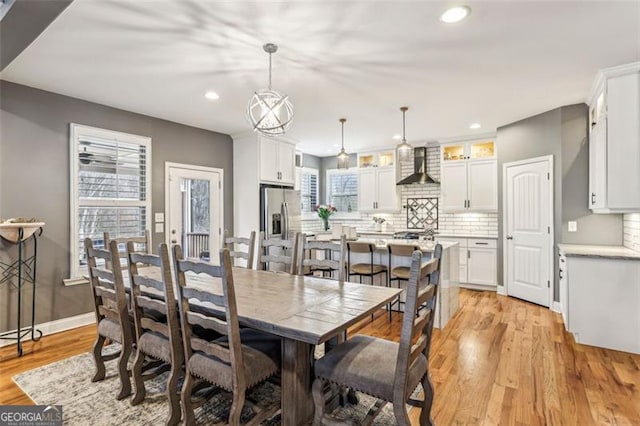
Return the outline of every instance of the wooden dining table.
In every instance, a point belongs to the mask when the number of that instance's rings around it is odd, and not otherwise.
[[[275,272],[233,268],[233,277],[240,325],[282,337],[282,365],[281,369],[282,409],[282,425],[298,426],[310,420],[313,414],[313,403],[311,394],[312,374],[312,358],[315,346],[340,336],[348,327],[369,316],[375,311],[397,297],[401,290],[396,288],[390,288],[330,280],[311,276],[298,276]],[[187,274],[187,285],[222,294],[221,280],[204,275]],[[150,268],[142,274],[150,276],[160,273],[156,268]],[[202,304],[206,308],[221,310],[211,304]],[[153,273],[149,269],[156,269]]]

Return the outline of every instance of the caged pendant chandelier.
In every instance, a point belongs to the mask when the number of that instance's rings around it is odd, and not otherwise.
[[[337,169],[349,169],[349,154],[345,151],[344,146],[344,124],[346,121],[345,117],[338,120],[340,121],[342,128],[342,146],[341,150],[337,155]]]
[[[399,161],[406,161],[410,160],[412,150],[412,146],[406,142],[405,127],[405,115],[408,107],[404,106],[399,109],[402,111],[403,117],[403,125],[402,138],[402,142],[396,146]]]
[[[268,136],[272,136],[284,134],[292,124],[294,112],[292,104],[287,95],[282,94],[276,91],[271,89],[271,72],[272,68],[271,55],[277,51],[278,46],[272,43],[268,43],[263,46],[263,50],[269,54],[269,84],[267,89],[256,91],[250,100],[247,107],[247,114],[254,131],[259,132]]]

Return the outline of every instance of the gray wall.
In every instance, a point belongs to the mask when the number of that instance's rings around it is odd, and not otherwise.
[[[622,215],[612,214],[594,214],[588,209],[589,191],[588,183],[589,178],[588,107],[585,103],[561,108],[562,168],[562,219],[561,242],[569,244],[588,244],[621,245],[623,237],[623,222]],[[578,232],[568,232],[568,221],[577,221]]]
[[[164,166],[167,161],[220,168],[224,169],[225,228],[233,229],[232,168],[232,141],[229,136],[117,109],[7,82],[0,80],[0,197],[0,216],[6,218],[20,216],[34,216],[46,222],[43,237],[39,239],[36,322],[41,323],[92,311],[89,286],[85,285],[65,287],[61,281],[69,276],[69,237],[70,233],[69,212],[69,122],[152,137],[152,212],[164,212]],[[0,331],[15,328],[15,292],[4,283],[0,288]],[[15,257],[17,248],[2,241],[0,245],[0,257]],[[152,234],[153,246],[165,240],[163,234]]]
[[[554,234],[555,244],[562,243],[621,244],[622,236],[622,215],[594,215],[587,208],[588,190],[588,108],[584,103],[556,109],[498,128],[497,134],[498,156],[498,200],[501,207],[503,202],[502,185],[503,164],[514,161],[553,154],[554,160]],[[498,264],[499,284],[503,286],[503,249],[502,245],[503,231],[503,211],[500,207],[499,216]],[[568,220],[578,220],[578,233],[566,233]],[[554,299],[558,300],[557,272],[553,274],[556,282]],[[557,271],[558,257],[554,255],[555,263],[553,271]]]

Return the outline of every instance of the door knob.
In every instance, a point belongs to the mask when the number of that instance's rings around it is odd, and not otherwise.
[[[513,236],[509,235],[507,235],[506,239],[509,240],[513,240]]]

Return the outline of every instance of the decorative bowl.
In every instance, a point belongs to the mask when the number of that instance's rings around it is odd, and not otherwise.
[[[45,225],[45,222],[30,222],[26,223],[22,222],[11,222],[11,218],[6,222],[0,223],[0,236],[6,240],[12,243],[18,243],[19,237],[19,229],[22,228],[23,232],[22,241],[26,240],[34,234],[37,230]]]

